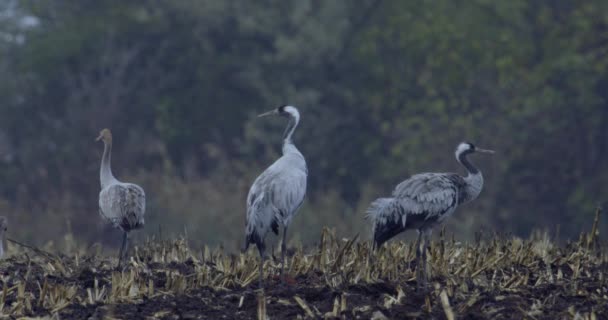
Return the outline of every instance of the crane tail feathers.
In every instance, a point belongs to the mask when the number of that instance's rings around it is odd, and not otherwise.
[[[275,217],[272,222],[271,224],[271,228],[273,232],[277,235],[279,234],[279,226],[278,219]]]
[[[401,222],[402,221],[397,221],[389,219],[382,223],[378,223],[374,225],[374,236],[373,234],[374,239],[375,249],[379,248],[382,244],[405,230],[405,228]]]
[[[365,218],[369,220],[373,220],[382,215],[386,213],[387,210],[390,206],[394,200],[394,198],[378,198],[371,203],[369,207],[366,211],[366,215]]]
[[[401,232],[405,231],[406,219],[407,216],[401,206],[396,202],[394,198],[379,198],[372,202],[366,213],[366,219],[371,220],[373,225],[373,230],[374,246],[377,250],[382,244]]]
[[[255,244],[259,252],[261,253],[264,251],[265,247],[263,239],[255,230],[250,233],[247,234],[246,239],[245,247],[244,251],[248,250],[250,244]]]

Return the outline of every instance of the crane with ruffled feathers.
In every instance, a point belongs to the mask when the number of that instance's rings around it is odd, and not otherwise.
[[[141,187],[135,184],[122,182],[116,179],[112,173],[111,165],[112,135],[110,129],[103,129],[95,141],[103,141],[104,145],[104,149],[100,169],[100,176],[101,190],[99,196],[99,212],[102,218],[124,233],[118,259],[118,266],[121,266],[123,259],[127,252],[129,232],[136,229],[142,228],[144,224],[145,202],[145,192]]]
[[[477,153],[493,154],[494,151],[479,148],[468,142],[463,142],[458,145],[455,152],[456,160],[463,165],[469,174],[464,177],[455,173],[423,173],[414,175],[402,182],[395,188],[391,197],[375,199],[367,210],[366,218],[371,221],[374,245],[377,249],[385,242],[400,233],[410,229],[416,229],[418,233],[416,247],[417,275],[419,284],[427,282],[426,265],[426,252],[429,246],[432,229],[450,217],[458,206],[476,199],[482,190],[484,180],[481,171],[474,166],[467,158],[468,154]]]
[[[261,258],[259,269],[260,288],[263,284],[263,267],[265,255],[265,236],[270,230],[278,236],[280,224],[283,226],[283,231],[281,249],[281,279],[284,279],[286,244],[286,237],[288,228],[304,199],[306,192],[307,176],[308,172],[306,162],[302,154],[296,147],[292,140],[292,136],[299,123],[300,115],[297,109],[292,106],[282,106],[276,109],[259,115],[259,117],[274,115],[286,117],[290,120],[283,135],[282,155],[255,180],[249,191],[247,199],[246,230],[246,236],[245,251],[251,243],[256,245]]]

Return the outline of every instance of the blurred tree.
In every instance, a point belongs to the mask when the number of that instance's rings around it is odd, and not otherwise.
[[[253,178],[279,154],[281,121],[256,121],[254,114],[289,102],[302,108],[302,125],[295,137],[310,166],[309,211],[301,213],[304,225],[315,226],[359,219],[369,197],[388,193],[394,185],[417,171],[460,170],[451,153],[458,141],[468,140],[499,151],[493,159],[477,159],[488,178],[483,196],[454,225],[463,232],[483,224],[524,234],[533,228],[563,224],[564,235],[575,235],[588,220],[594,205],[603,199],[602,187],[608,180],[606,128],[607,124],[608,4],[598,0],[576,3],[569,1],[409,1],[369,0],[357,2],[308,0],[295,2],[273,0],[251,3],[236,1],[51,1],[23,0],[0,3],[0,150],[5,161],[0,171],[2,197],[12,204],[22,224],[31,224],[25,237],[48,239],[70,226],[75,230],[87,230],[97,210],[97,173],[101,147],[92,141],[100,128],[111,127],[116,134],[115,170],[120,177],[128,173],[148,184],[151,220],[179,230],[180,224],[203,225],[211,221],[223,224],[214,228],[202,227],[207,242],[226,235],[216,231],[243,219],[239,207]],[[47,219],[70,221],[49,228]],[[363,222],[344,224],[350,228],[363,227]],[[80,236],[94,239],[97,235],[89,232]],[[318,215],[319,208],[332,211]]]

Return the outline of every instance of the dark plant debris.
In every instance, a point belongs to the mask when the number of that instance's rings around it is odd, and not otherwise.
[[[227,254],[219,250],[192,251],[183,239],[168,241],[150,240],[133,250],[127,267],[117,271],[115,259],[96,256],[75,256],[44,254],[26,249],[0,262],[2,289],[0,296],[1,314],[12,318],[25,317],[47,317],[62,319],[257,319],[267,317],[274,319],[312,318],[319,319],[395,319],[412,318],[457,319],[608,319],[608,257],[606,247],[597,243],[597,229],[591,235],[583,233],[579,241],[560,246],[550,240],[548,236],[539,233],[530,240],[500,236],[478,239],[472,245],[444,240],[443,236],[431,246],[428,265],[432,278],[428,290],[416,290],[414,249],[410,243],[391,242],[375,253],[370,251],[369,243],[338,239],[331,230],[325,229],[317,247],[306,250],[298,249],[289,252],[288,283],[282,284],[277,277],[280,267],[278,261],[269,258],[264,266],[266,290],[258,289],[258,258],[254,251],[239,255]]]

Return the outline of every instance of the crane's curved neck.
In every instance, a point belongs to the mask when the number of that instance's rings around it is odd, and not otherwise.
[[[283,152],[284,154],[297,149],[296,149],[292,139],[292,136],[295,130],[299,123],[299,115],[290,115],[288,124],[283,135]]]
[[[465,152],[458,154],[457,159],[467,170],[468,174],[464,179],[466,183],[464,192],[464,196],[463,203],[476,199],[479,195],[483,187],[484,180],[481,171],[474,166],[468,159],[467,156],[468,152]]]
[[[480,171],[468,160],[467,156],[468,152],[463,152],[457,155],[457,160],[466,168],[467,172],[471,175],[475,175],[480,173]]]
[[[107,186],[116,180],[112,174],[111,165],[111,159],[112,143],[111,141],[107,142],[104,142],[104,150],[101,163],[100,172],[100,179],[101,187],[103,188]]]

